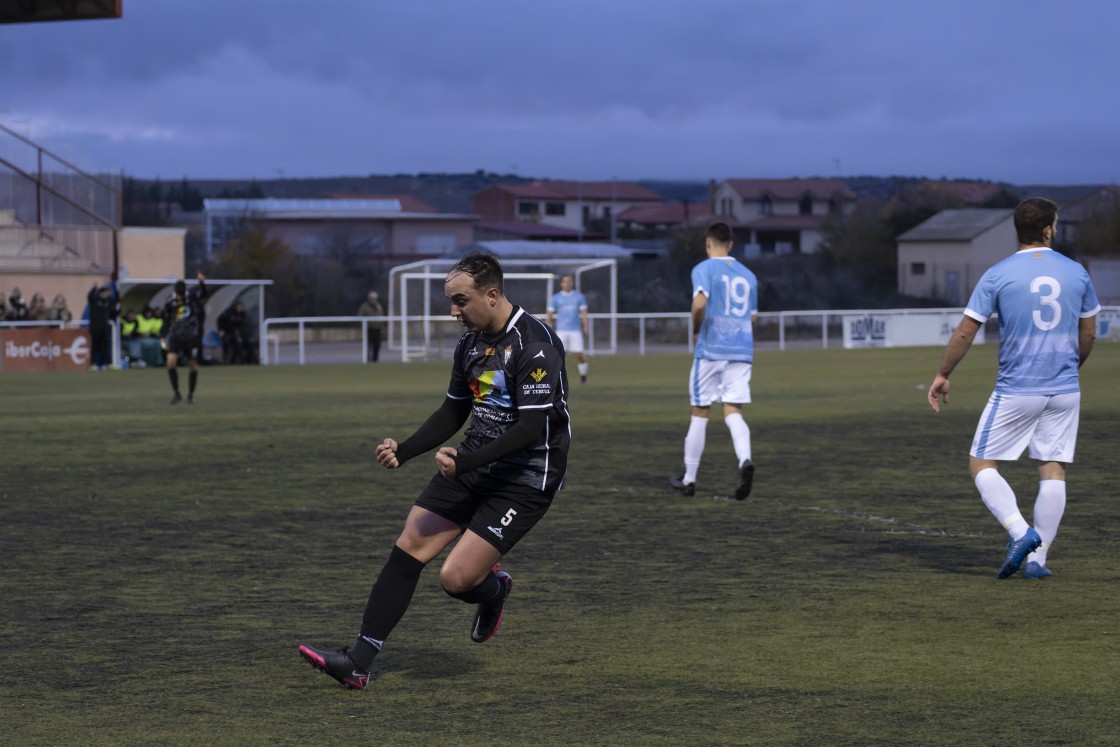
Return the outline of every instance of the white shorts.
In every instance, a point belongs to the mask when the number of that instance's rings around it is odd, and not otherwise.
[[[694,359],[690,374],[690,404],[695,407],[708,407],[717,401],[729,404],[742,404],[751,402],[750,385],[752,366],[750,362],[700,359]]]
[[[982,414],[973,439],[970,455],[977,458],[999,461],[1016,461],[1029,445],[1031,458],[1039,461],[1073,463],[1079,419],[1080,391],[1058,395],[1016,396],[992,394]]]
[[[582,330],[564,330],[566,331],[557,330],[557,335],[564,346],[565,352],[580,353],[584,352],[584,340]]]

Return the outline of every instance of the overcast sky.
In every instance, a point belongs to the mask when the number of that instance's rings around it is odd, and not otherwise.
[[[770,0],[564,0],[560,3],[514,0],[311,1],[123,0],[123,19],[0,25],[0,121],[89,170],[162,178],[267,178],[485,170],[541,177],[604,180],[891,175],[987,179],[1022,184],[1116,183],[1120,178],[1120,3],[1104,0],[1059,3],[1036,0]]]

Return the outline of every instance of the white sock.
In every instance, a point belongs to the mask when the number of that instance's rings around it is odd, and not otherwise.
[[[745,461],[751,459],[751,444],[749,427],[745,422],[741,413],[733,413],[725,417],[725,422],[730,432],[737,459],[737,466],[741,466]]]
[[[705,445],[706,435],[707,418],[692,416],[689,429],[685,439],[684,459],[685,471],[682,481],[687,484],[695,482],[698,469]]]
[[[1036,529],[1042,539],[1042,546],[1027,556],[1028,561],[1034,561],[1045,567],[1047,552],[1056,535],[1066,504],[1066,484],[1064,480],[1041,480],[1039,484],[1039,492],[1034,506],[1033,517]]]
[[[987,468],[980,471],[975,478],[975,483],[987,508],[1007,530],[1013,539],[1018,539],[1025,535],[1029,527],[1018,508],[1014,492],[1006,481],[995,468]]]
[[[579,374],[582,378],[587,376],[589,363],[588,365],[588,362],[578,363],[577,366]]]

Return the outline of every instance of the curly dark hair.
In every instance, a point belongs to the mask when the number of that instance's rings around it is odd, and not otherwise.
[[[1014,223],[1020,245],[1041,245],[1046,243],[1044,236],[1044,230],[1053,226],[1055,220],[1058,214],[1059,206],[1054,201],[1039,197],[1034,197],[1022,201],[1017,207],[1014,213]]]

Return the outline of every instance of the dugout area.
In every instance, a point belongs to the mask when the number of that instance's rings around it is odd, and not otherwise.
[[[203,331],[203,360],[208,363],[216,350],[220,361],[221,341],[217,331],[217,320],[220,314],[238,302],[243,304],[250,329],[256,331],[250,342],[258,348],[258,360],[263,360],[265,288],[272,284],[272,280],[214,279],[206,278],[205,283],[209,293],[204,301],[205,315]],[[175,281],[147,279],[128,279],[118,281],[121,315],[128,311],[138,312],[148,305],[160,311],[173,294]],[[119,321],[114,326],[113,365],[120,365],[121,346]],[[198,284],[197,279],[185,279],[188,290]]]

